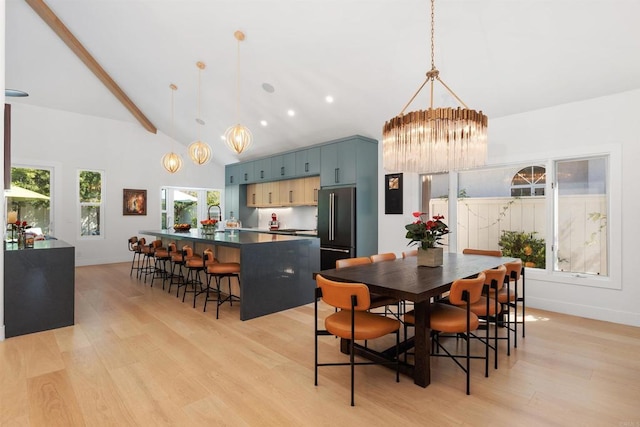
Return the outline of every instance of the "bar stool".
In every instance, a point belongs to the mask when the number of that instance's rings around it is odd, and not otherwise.
[[[216,319],[219,319],[219,306],[228,301],[231,307],[234,301],[239,302],[241,297],[233,295],[231,287],[231,278],[234,277],[238,280],[238,286],[240,286],[240,263],[230,262],[223,263],[215,262],[207,266],[207,296],[203,311],[206,311],[206,306],[208,301],[215,301],[209,298],[209,293],[211,278],[215,278],[217,295]],[[229,288],[229,292],[226,297],[222,298],[221,289],[221,282],[226,276]]]
[[[193,258],[193,248],[188,245],[184,245],[181,250],[177,252],[171,256],[171,278],[168,291],[170,294],[173,284],[177,284],[177,290],[176,297],[179,297],[179,291],[181,287],[185,286],[185,278],[183,274],[182,267],[186,265],[186,260]]]
[[[207,266],[216,262],[212,249],[206,249],[203,253],[202,258],[193,256],[193,258],[186,260],[185,265],[188,271],[185,283],[185,289],[183,295],[183,303],[185,300],[186,294],[191,291],[194,295],[193,300],[193,308],[195,308],[197,296],[207,291],[207,289],[203,287],[203,283],[201,279],[200,274]],[[189,285],[192,285],[192,291],[189,290]]]
[[[133,236],[128,239],[128,250],[133,253],[133,257],[131,266],[130,275],[131,276],[132,276],[133,270],[137,268],[133,265],[135,265],[138,257],[138,265],[139,263],[139,257],[141,253],[142,252],[138,250],[139,248],[139,244],[137,236]]]
[[[165,283],[168,278],[170,278],[170,270],[167,269],[167,261],[171,261],[171,255],[176,252],[176,242],[172,242],[167,245],[167,248],[160,248],[155,251],[155,266],[153,275],[151,281],[151,287],[153,287],[153,283],[155,279],[159,277],[162,278],[162,283],[163,291],[165,288]]]
[[[138,239],[135,247],[134,260],[136,263],[135,267],[132,260],[132,272],[135,268],[136,271],[136,278],[140,278],[142,268],[143,254],[144,249],[146,246],[146,239],[143,237]],[[137,255],[137,261],[135,260]]]
[[[140,271],[140,275],[144,274],[144,283],[146,283],[147,276],[153,274],[155,267],[155,251],[160,248],[162,248],[162,241],[158,239],[155,240],[147,246],[143,247],[142,251],[143,257],[143,263],[142,267]],[[153,258],[153,262],[151,261]]]
[[[522,260],[516,258],[516,261],[504,264],[507,269],[507,275],[510,283],[513,283],[514,295],[514,300],[510,301],[509,305],[514,308],[514,334],[517,335],[517,324],[522,323],[522,338],[525,338],[525,312],[526,308],[525,299],[525,269]],[[522,303],[521,307],[522,311],[521,317],[523,319],[519,322],[517,318],[518,309],[518,303]],[[521,278],[522,292],[519,292],[518,286]],[[514,348],[517,348],[517,336],[514,339]]]

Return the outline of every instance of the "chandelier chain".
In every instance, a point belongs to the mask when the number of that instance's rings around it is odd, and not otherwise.
[[[431,0],[431,69],[435,71],[435,57],[434,38],[435,33],[434,29],[435,15],[435,0]]]

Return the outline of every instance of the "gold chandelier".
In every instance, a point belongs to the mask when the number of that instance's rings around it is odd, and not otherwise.
[[[201,117],[200,110],[201,80],[201,71],[205,68],[205,64],[199,60],[196,64],[199,70],[198,73],[198,84],[197,107],[197,114],[196,121],[198,125],[197,138],[188,148],[189,153],[193,162],[199,165],[203,165],[209,162],[211,158],[211,149],[209,145],[200,140],[200,130],[199,126],[204,125],[204,122]]]
[[[165,154],[162,159],[162,163],[165,169],[170,173],[176,173],[181,169],[182,165],[182,159],[180,155],[172,151],[172,152]],[[172,148],[175,140],[174,137],[174,94],[177,89],[177,86],[173,84],[170,84],[170,88],[172,92],[171,101],[171,130]]]
[[[441,79],[434,60],[434,34],[435,0],[431,0],[431,70],[426,73],[426,79],[399,114],[385,123],[383,129],[383,165],[385,170],[424,173],[437,173],[479,167],[486,163],[488,118],[480,111],[470,110],[467,106]],[[433,100],[434,84],[436,80],[460,103],[463,108],[433,108]],[[430,81],[430,102],[429,109],[410,112],[405,114],[405,111],[424,87]]]
[[[238,124],[232,126],[227,129],[225,133],[225,139],[228,147],[236,153],[239,154],[248,149],[252,142],[253,138],[249,129],[239,123],[240,73],[240,42],[245,39],[244,33],[238,30],[233,34],[237,41],[237,80],[236,115]]]

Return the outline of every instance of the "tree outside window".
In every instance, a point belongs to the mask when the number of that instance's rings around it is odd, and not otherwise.
[[[102,172],[98,171],[83,170],[79,172],[79,191],[80,213],[80,236],[102,236],[101,224],[102,212],[103,207],[102,202],[103,185]]]

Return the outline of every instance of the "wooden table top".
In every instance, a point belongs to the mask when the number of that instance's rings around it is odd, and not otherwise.
[[[466,255],[454,253],[444,253],[443,265],[439,267],[418,267],[416,257],[400,258],[393,261],[386,261],[337,269],[322,270],[318,274],[332,280],[365,283],[372,293],[391,296],[401,299],[417,302],[425,301],[448,290],[451,283],[456,279],[472,277],[481,272],[515,260],[508,257],[497,257],[478,255]]]

